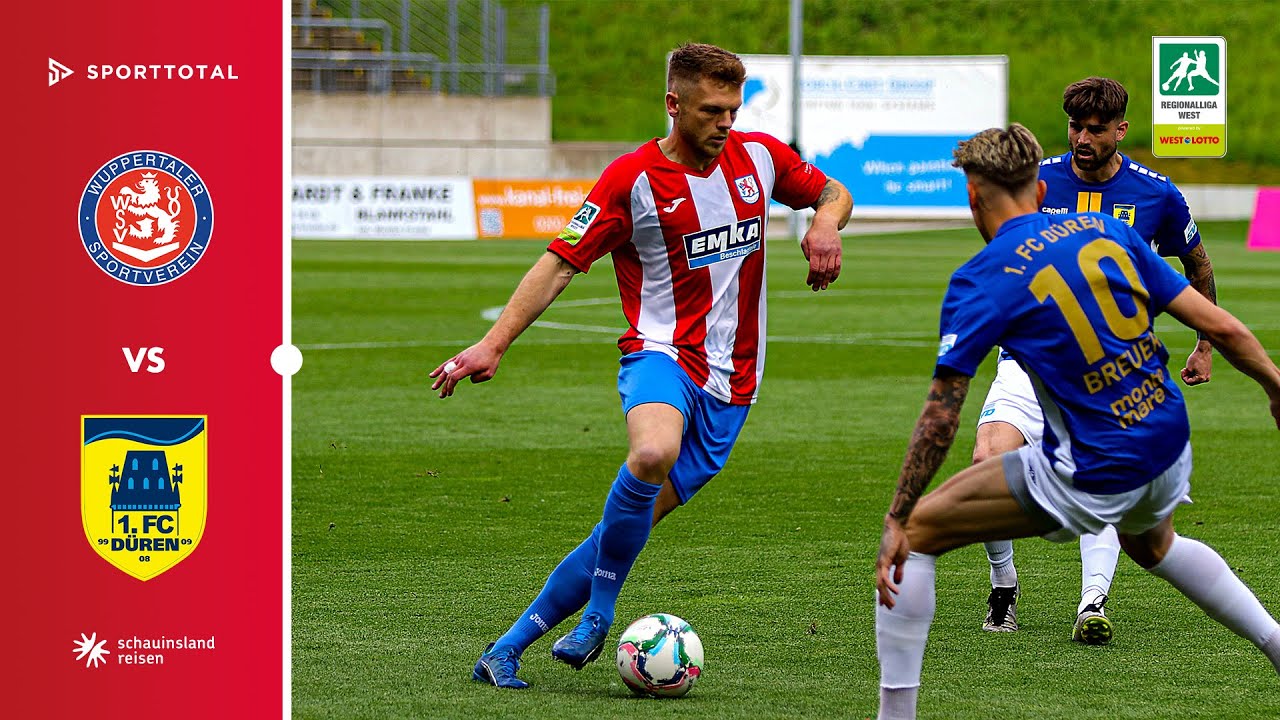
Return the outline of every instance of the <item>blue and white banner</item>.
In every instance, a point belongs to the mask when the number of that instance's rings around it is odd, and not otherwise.
[[[950,165],[955,143],[989,127],[1004,126],[1007,121],[1007,57],[1001,56],[874,57],[814,57],[803,57],[799,142],[804,158],[846,185],[855,197],[854,217],[969,217],[963,173]],[[742,55],[749,76],[744,87],[744,102],[734,126],[741,131],[765,131],[785,141],[791,141],[791,58],[784,55]]]

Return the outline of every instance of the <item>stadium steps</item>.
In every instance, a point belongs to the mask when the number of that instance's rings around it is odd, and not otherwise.
[[[294,26],[291,30],[291,47],[295,50],[341,53],[353,52],[366,53],[381,53],[381,43],[366,39],[364,31],[343,27],[312,27],[308,41],[306,28]],[[328,92],[369,92],[371,73],[360,67],[323,69],[293,67],[291,71],[292,83],[295,89],[312,89],[316,87],[318,72],[320,85]],[[410,68],[393,70],[390,77],[390,91],[420,93],[431,89],[431,77]],[[314,19],[333,19],[333,9],[319,5],[313,0],[292,0],[292,16],[299,19],[303,17],[304,2],[310,2],[310,17]]]

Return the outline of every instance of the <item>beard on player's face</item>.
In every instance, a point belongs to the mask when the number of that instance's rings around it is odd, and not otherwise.
[[[724,148],[724,143],[727,138],[727,131],[723,131],[713,123],[709,124],[700,123],[697,119],[680,118],[677,123],[679,131],[687,144],[708,158],[716,158]]]
[[[1096,142],[1088,145],[1077,144],[1073,149],[1076,165],[1083,170],[1092,171],[1102,168],[1113,158],[1117,151],[1117,146],[1113,144],[1105,144]]]

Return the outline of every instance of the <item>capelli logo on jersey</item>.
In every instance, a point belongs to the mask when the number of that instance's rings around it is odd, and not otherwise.
[[[757,216],[726,225],[687,234],[683,236],[689,268],[695,269],[751,254],[761,247],[762,232],[761,217]]]
[[[209,193],[199,175],[183,161],[167,153],[150,150],[130,152],[109,160],[90,179],[81,197],[79,219],[80,234],[87,253],[101,270],[118,281],[132,285],[150,286],[169,283],[190,271],[203,256],[209,244],[213,225],[213,210]]]

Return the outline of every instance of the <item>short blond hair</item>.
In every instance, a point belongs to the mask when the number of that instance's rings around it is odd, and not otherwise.
[[[1007,129],[993,128],[982,131],[968,140],[960,141],[954,152],[953,166],[962,168],[967,175],[976,175],[1009,191],[1017,191],[1035,183],[1038,177],[1038,168],[1043,155],[1042,149],[1033,133],[1021,124],[1013,123]]]

